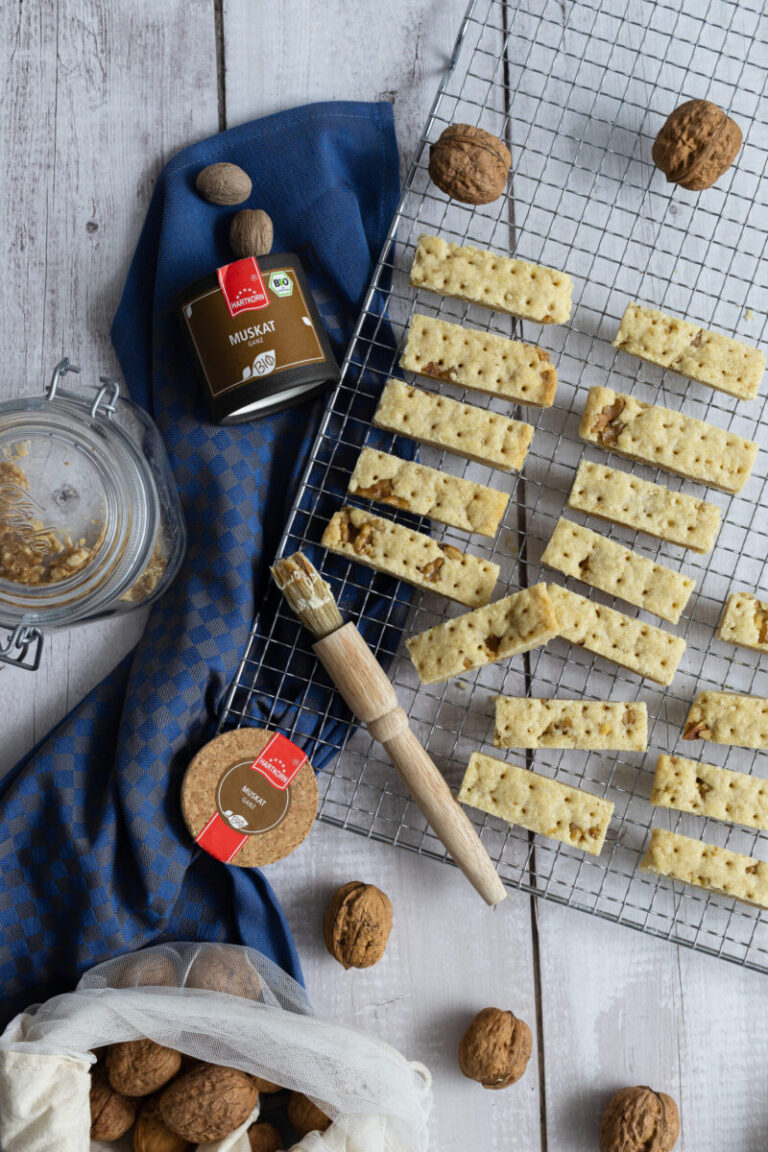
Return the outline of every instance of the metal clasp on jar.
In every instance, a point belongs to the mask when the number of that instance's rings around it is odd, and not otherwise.
[[[40,629],[22,623],[16,626],[12,631],[6,645],[0,645],[0,662],[20,667],[34,672],[39,668],[43,641],[43,635]]]

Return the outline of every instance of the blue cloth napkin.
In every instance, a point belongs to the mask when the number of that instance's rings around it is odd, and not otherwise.
[[[226,237],[232,210],[209,205],[194,191],[195,174],[208,163],[232,160],[254,178],[250,206],[266,209],[275,224],[274,250],[299,253],[337,356],[342,355],[398,199],[398,158],[389,104],[327,103],[300,108],[241,126],[188,148],[172,159],[159,178],[111,333],[131,396],[151,412],[165,439],[189,528],[189,551],[179,577],[153,609],[138,648],[29,754],[0,785],[0,1022],[27,1006],[74,985],[82,971],[107,957],[165,939],[226,940],[251,944],[300,980],[299,962],[285,921],[267,880],[257,871],[226,867],[194,848],[180,818],[180,779],[194,751],[213,735],[221,702],[241,655],[254,612],[266,593],[271,561],[324,404],[322,400],[247,424],[225,429],[209,423],[172,303],[180,289],[232,259]]]

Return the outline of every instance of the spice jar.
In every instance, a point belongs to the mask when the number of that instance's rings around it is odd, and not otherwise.
[[[180,318],[193,349],[207,406],[214,421],[224,424],[234,424],[276,412],[318,394],[339,379],[339,370],[312,295],[301,261],[292,253],[276,253],[241,259],[192,284],[177,299]]]
[[[147,412],[120,396],[118,381],[102,377],[100,387],[73,392],[60,387],[63,375],[80,371],[66,360],[59,362],[43,395],[0,403],[0,626],[11,634],[0,634],[0,660],[33,669],[39,664],[44,631],[136,609],[157,599],[177,574],[185,551],[186,533],[179,499],[161,436]]]

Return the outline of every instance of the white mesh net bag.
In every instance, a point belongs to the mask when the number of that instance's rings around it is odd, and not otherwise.
[[[0,1150],[6,1152],[87,1152],[91,1149],[119,1149],[121,1145],[90,1142],[89,1071],[96,1058],[93,1051],[108,1044],[145,1037],[206,1062],[229,1065],[309,1096],[334,1122],[324,1133],[311,1133],[295,1146],[303,1152],[425,1152],[431,1095],[427,1070],[410,1062],[389,1045],[347,1027],[315,1017],[303,988],[268,958],[249,948],[217,944],[158,945],[99,965],[83,976],[74,992],[60,995],[16,1017],[0,1038]],[[212,1152],[248,1152],[247,1126],[256,1118],[258,1108],[245,1126],[220,1142],[204,1146]]]

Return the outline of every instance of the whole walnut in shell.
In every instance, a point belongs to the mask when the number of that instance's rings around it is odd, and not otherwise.
[[[532,1050],[532,1037],[528,1025],[511,1013],[491,1006],[480,1011],[471,1022],[460,1043],[458,1057],[461,1070],[466,1077],[477,1081],[489,1089],[502,1089],[516,1082],[525,1072]]]
[[[176,1075],[181,1066],[181,1053],[148,1039],[111,1044],[106,1055],[106,1066],[110,1083],[115,1090],[129,1096],[138,1097],[148,1095],[158,1090]]]
[[[196,1144],[204,1144],[227,1136],[247,1120],[258,1101],[258,1091],[251,1077],[239,1070],[219,1065],[204,1065],[179,1077],[163,1091],[159,1099],[159,1109],[162,1120],[171,1131]]]
[[[656,1092],[646,1086],[624,1088],[616,1092],[603,1113],[600,1136],[600,1152],[670,1152],[677,1140],[679,1133],[679,1116],[676,1102],[666,1094]]]
[[[189,1141],[169,1130],[162,1120],[159,1109],[159,1096],[152,1096],[143,1101],[139,1112],[133,1134],[133,1144],[134,1152],[187,1152],[192,1146]]]
[[[275,1126],[267,1122],[257,1122],[248,1129],[248,1137],[250,1144],[251,1152],[280,1152],[284,1147],[282,1139],[279,1132]]]
[[[290,1095],[287,1107],[288,1120],[300,1139],[312,1131],[324,1131],[331,1125],[331,1119],[304,1094],[294,1091]]]
[[[384,953],[392,926],[393,916],[392,905],[387,895],[375,886],[358,881],[353,881],[338,889],[327,905],[324,916],[323,929],[324,940],[329,953],[345,968],[367,968],[377,963]]]
[[[252,1079],[260,1094],[272,1094],[280,1091],[282,1087],[278,1084],[257,1076],[251,1076]]]
[[[91,1139],[109,1142],[118,1140],[130,1129],[134,1122],[138,1103],[115,1091],[110,1085],[105,1066],[96,1064],[91,1073],[90,1098],[91,1124]]]
[[[259,975],[252,966],[244,948],[222,944],[214,948],[208,947],[197,956],[190,968],[185,981],[185,986],[192,988],[213,990],[248,999],[258,999],[261,993],[261,981]]]
[[[742,144],[742,132],[738,125],[717,105],[705,100],[693,100],[680,105],[668,118],[658,134],[652,149],[653,161],[664,173],[668,181],[675,183],[688,190],[700,191],[713,185],[732,164]]]
[[[496,200],[504,190],[512,159],[509,151],[501,140],[480,128],[465,124],[454,124],[444,130],[437,141],[431,145],[428,167],[430,178],[447,195],[462,202],[475,205],[486,204]]]
[[[218,205],[233,205],[243,202],[251,195],[252,183],[247,173],[237,165],[225,162],[219,162],[203,168],[196,177],[195,185],[199,193],[209,202]]]

